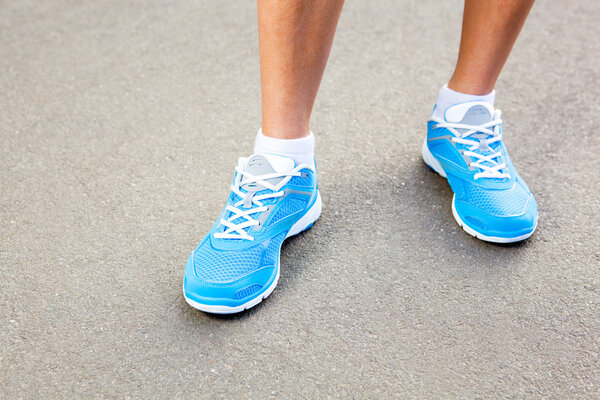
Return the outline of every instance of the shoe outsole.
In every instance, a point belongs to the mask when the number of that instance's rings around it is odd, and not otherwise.
[[[482,234],[466,224],[460,217],[457,212],[455,206],[455,195],[453,195],[452,204],[452,213],[459,226],[468,234],[476,238],[487,242],[507,244],[508,243],[513,243],[522,241],[530,237],[535,231],[537,227],[537,217],[535,223],[531,231],[525,234],[513,237],[503,237],[487,236]],[[424,141],[422,151],[422,156],[425,163],[432,171],[447,179],[447,176],[440,163],[437,161],[428,148],[427,144],[427,140]]]
[[[185,295],[185,288],[183,288],[184,297],[187,303],[192,307],[201,311],[214,314],[235,314],[249,309],[259,304],[271,294],[277,285],[280,274],[280,257],[281,245],[278,252],[278,258],[277,273],[275,279],[267,289],[256,297],[241,305],[233,307],[228,306],[203,304],[189,298]],[[291,228],[284,240],[284,241],[290,237],[307,230],[312,227],[321,214],[322,208],[322,203],[320,194],[317,190],[317,198],[311,207]]]

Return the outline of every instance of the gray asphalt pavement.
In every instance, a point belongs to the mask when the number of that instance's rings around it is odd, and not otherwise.
[[[281,280],[271,297],[250,311],[233,317],[215,317],[191,309],[182,298],[181,283],[187,257],[214,221],[225,202],[237,157],[249,155],[260,120],[259,70],[255,3],[250,1],[153,1],[1,0],[0,9],[0,398],[500,398],[600,398],[600,142],[596,120],[600,106],[600,1],[538,1],[497,86],[497,106],[503,110],[505,139],[518,170],[536,195],[540,211],[538,231],[529,241],[507,247],[474,240],[457,226],[450,211],[451,191],[444,180],[427,169],[419,157],[426,121],[438,91],[451,75],[458,45],[462,7],[460,1],[347,1],[313,117],[324,212],[313,228],[283,245]]]

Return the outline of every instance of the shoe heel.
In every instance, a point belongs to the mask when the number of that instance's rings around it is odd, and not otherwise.
[[[322,208],[322,203],[320,193],[321,192],[317,191],[317,198],[314,203],[311,207],[291,228],[286,237],[287,238],[309,229],[314,223],[320,217]]]
[[[447,177],[440,163],[435,158],[430,151],[427,144],[427,139],[425,139],[422,148],[422,157],[426,165],[428,165],[430,168],[441,176],[445,178]]]

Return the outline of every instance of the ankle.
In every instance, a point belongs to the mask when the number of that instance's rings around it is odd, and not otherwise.
[[[263,115],[262,129],[261,130],[263,134],[267,137],[281,139],[298,139],[306,137],[310,135],[310,129],[309,118],[301,118],[300,116],[288,115],[291,113],[285,113],[276,117]]]

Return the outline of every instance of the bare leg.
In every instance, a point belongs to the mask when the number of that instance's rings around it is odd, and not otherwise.
[[[447,87],[458,92],[476,95],[483,95],[491,92],[523,25],[528,14],[535,0],[465,0],[465,4],[460,49],[456,69]]]
[[[264,135],[277,138],[288,139],[300,138],[309,134],[311,112],[331,48],[336,27],[343,4],[343,0],[258,0],[258,14],[262,107],[262,129]]]

